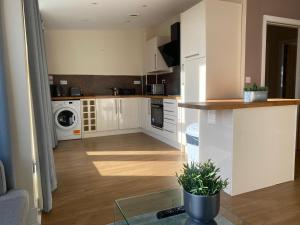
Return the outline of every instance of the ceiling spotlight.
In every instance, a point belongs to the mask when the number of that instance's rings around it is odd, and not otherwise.
[[[92,2],[89,4],[94,5],[98,5],[100,3],[96,2]]]
[[[79,21],[84,22],[89,22],[89,19],[82,19]]]
[[[144,8],[148,7],[149,6],[145,4],[141,6],[143,7]]]

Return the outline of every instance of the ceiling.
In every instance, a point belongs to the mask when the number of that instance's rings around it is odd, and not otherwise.
[[[157,25],[177,15],[199,2],[201,0],[39,0],[40,9],[45,25],[46,29],[126,29],[150,27]],[[132,14],[138,14],[138,16],[128,16]]]

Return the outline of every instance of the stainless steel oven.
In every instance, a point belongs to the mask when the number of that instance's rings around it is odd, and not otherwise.
[[[156,128],[161,129],[163,128],[164,115],[163,114],[163,99],[151,99],[151,125]]]

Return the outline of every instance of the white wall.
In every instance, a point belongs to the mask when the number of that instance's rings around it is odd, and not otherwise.
[[[45,35],[49,74],[64,74],[97,75],[141,75],[143,71],[143,50],[144,30],[46,30]]]
[[[7,83],[8,96],[12,142],[12,147],[14,158],[14,166],[16,173],[16,184],[18,188],[26,189],[29,193],[30,199],[30,210],[28,218],[28,224],[37,224],[37,210],[34,204],[34,197],[35,193],[32,169],[32,164],[34,156],[34,147],[36,142],[35,135],[35,129],[33,129],[33,119],[28,70],[27,63],[25,37],[24,20],[21,0],[5,0],[0,2],[0,13],[3,24],[3,32],[5,48],[6,77]]]

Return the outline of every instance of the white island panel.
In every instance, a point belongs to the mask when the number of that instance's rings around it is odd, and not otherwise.
[[[283,106],[233,110],[234,126],[233,182],[232,194],[235,195],[263,188],[285,182],[294,180],[296,139],[297,119],[297,105]]]

